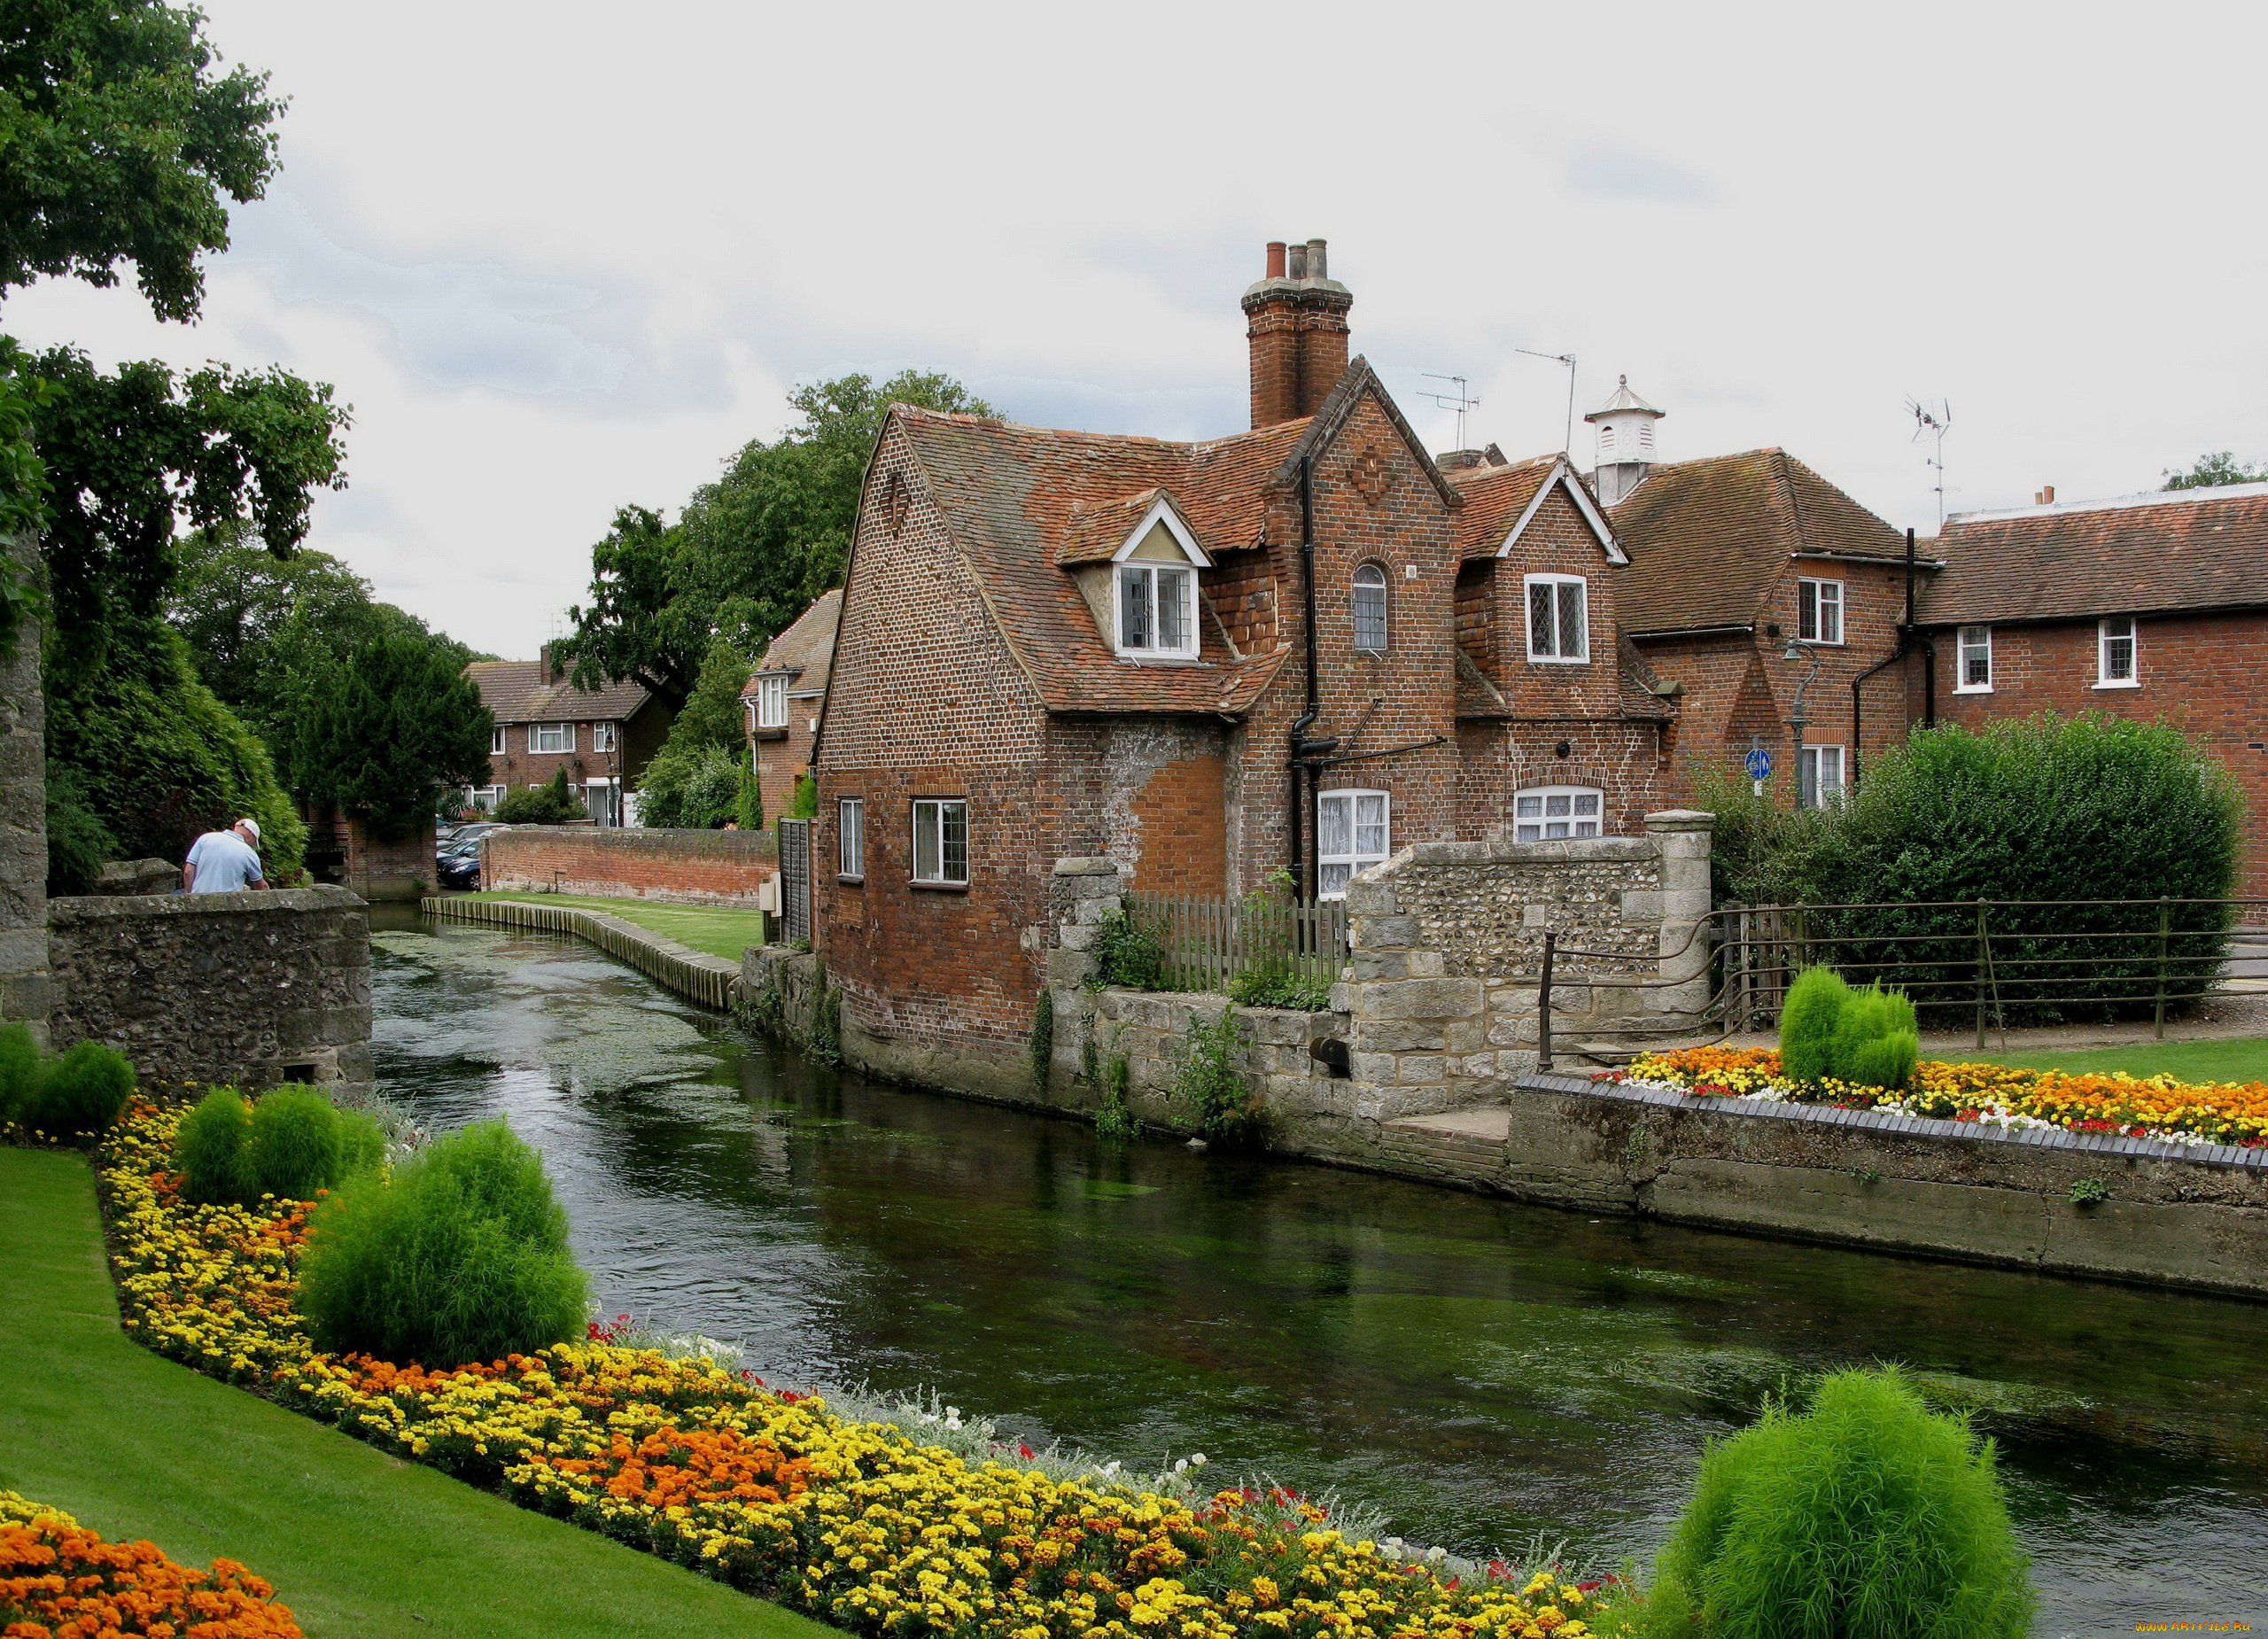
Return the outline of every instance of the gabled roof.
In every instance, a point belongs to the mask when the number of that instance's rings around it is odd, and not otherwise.
[[[1902,560],[1904,535],[1785,451],[1775,447],[1652,467],[1640,485],[1607,514],[1632,565],[1617,587],[1622,626],[1638,634],[1753,623],[1794,555],[1813,552]]]
[[[1449,476],[1466,502],[1458,520],[1460,557],[1465,561],[1504,555],[1518,540],[1555,487],[1560,488],[1584,519],[1611,562],[1620,565],[1628,562],[1604,513],[1565,455],[1556,453],[1517,462],[1455,468]]]
[[[2107,615],[2268,605],[2268,482],[1953,515],[1939,537],[1949,566],[1922,600],[1922,618],[1927,624],[1985,624],[2031,618],[2088,618]]]
[[[1338,437],[1366,393],[1373,393],[1410,451],[1419,464],[1446,507],[1455,509],[1464,505],[1460,494],[1411,428],[1365,357],[1358,354],[1352,360],[1276,473],[1275,482],[1287,486],[1296,483],[1300,460],[1320,454]]]
[[[743,690],[743,697],[755,694],[757,679],[767,673],[791,672],[790,692],[798,695],[824,693],[828,678],[843,594],[839,588],[823,593],[796,621],[773,639]]]
[[[538,661],[489,661],[470,663],[465,669],[498,724],[551,721],[625,721],[652,698],[646,688],[628,680],[588,691],[579,689],[564,677],[548,677],[545,662]]]

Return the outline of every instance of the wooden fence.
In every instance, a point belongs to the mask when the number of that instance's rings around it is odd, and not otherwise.
[[[606,913],[577,907],[448,896],[425,897],[420,904],[424,913],[440,918],[576,934],[690,1001],[721,1011],[731,1009],[739,978],[739,965],[684,945],[669,937]]]
[[[1252,970],[1279,972],[1301,981],[1327,984],[1337,982],[1348,954],[1348,920],[1342,901],[1293,904],[1265,898],[1188,897],[1133,892],[1125,900],[1129,917],[1159,940],[1164,951],[1163,988],[1184,990],[1223,990],[1238,975]]]

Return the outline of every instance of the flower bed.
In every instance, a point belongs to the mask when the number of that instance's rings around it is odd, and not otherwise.
[[[235,1562],[217,1557],[209,1572],[180,1565],[147,1541],[110,1543],[61,1512],[0,1489],[0,1631],[12,1639],[96,1639],[99,1636],[163,1635],[169,1639],[303,1639],[288,1607],[274,1602],[272,1587]]]
[[[1919,1062],[1911,1085],[1900,1092],[1829,1080],[1814,1084],[1799,1084],[1783,1077],[1779,1053],[1774,1049],[1709,1046],[1643,1054],[1612,1077],[1702,1095],[1818,1103],[2016,1128],[2056,1128],[2183,1143],[2268,1146],[2268,1083],[2186,1084],[2166,1076],[2138,1078],[2123,1074],[2072,1074],[1980,1063]]]
[[[137,1100],[104,1145],[98,1162],[126,1328],[151,1348],[338,1425],[372,1442],[860,1635],[1067,1639],[1582,1639],[1596,1589],[1495,1563],[1472,1565],[1349,1537],[1322,1508],[1280,1489],[1242,1487],[1205,1494],[1134,1486],[1112,1479],[1115,1465],[1074,1473],[1024,1449],[975,1460],[889,1423],[853,1421],[713,1359],[622,1346],[614,1332],[489,1364],[442,1371],[315,1351],[293,1309],[293,1265],[306,1233],[307,1208],[293,1203],[198,1207],[181,1200],[169,1161],[176,1114]]]

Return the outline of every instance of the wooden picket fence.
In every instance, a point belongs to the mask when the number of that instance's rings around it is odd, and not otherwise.
[[[1280,968],[1299,980],[1325,983],[1336,983],[1348,953],[1348,922],[1343,901],[1292,904],[1263,897],[1242,900],[1221,897],[1182,897],[1133,892],[1126,897],[1127,914],[1160,941],[1164,950],[1164,987],[1182,990],[1223,990],[1233,977],[1252,968]]]

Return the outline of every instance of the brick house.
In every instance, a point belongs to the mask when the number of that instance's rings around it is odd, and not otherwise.
[[[509,790],[548,784],[565,767],[571,788],[600,826],[635,824],[634,790],[646,765],[666,736],[673,712],[641,686],[626,680],[594,690],[579,689],[552,665],[548,648],[540,660],[474,662],[466,670],[494,718],[487,783],[470,793],[474,806],[491,812]]]
[[[745,726],[767,823],[788,812],[796,783],[808,772],[827,685],[842,602],[840,589],[825,592],[793,624],[772,640],[743,691]]]
[[[936,1041],[995,1061],[1003,1089],[1021,1085],[1045,943],[1050,869],[1059,857],[1109,856],[1138,891],[1239,895],[1287,871],[1306,895],[1337,896],[1352,874],[1417,841],[1627,833],[1663,796],[1677,706],[1616,631],[1626,555],[1586,481],[1559,455],[1520,463],[1468,451],[1437,464],[1365,361],[1348,358],[1349,294],[1316,243],[1270,246],[1266,276],[1246,291],[1251,430],[1197,444],[1068,431],[894,407],[865,475],[813,767],[818,783],[813,932],[863,1060],[886,1067]]]
[[[2202,739],[2206,750],[2232,772],[2246,798],[2248,818],[2238,895],[2268,897],[2268,483],[2147,493],[2093,501],[2055,501],[2050,490],[2032,507],[1953,515],[1938,540],[1947,567],[1922,601],[1922,634],[1932,640],[1936,716],[1975,728],[1994,719],[2090,710],[2172,724]],[[2268,921],[2257,910],[2244,921]]]

